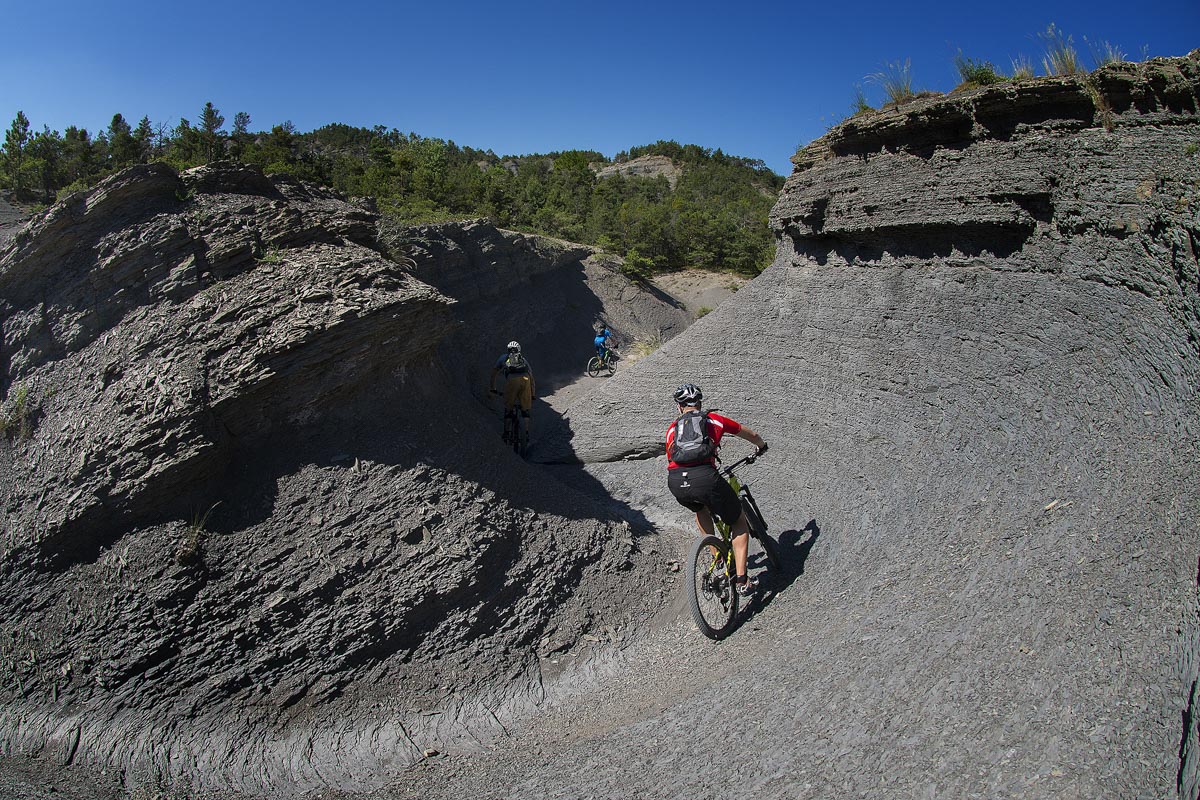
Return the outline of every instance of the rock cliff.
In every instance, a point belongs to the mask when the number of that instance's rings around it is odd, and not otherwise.
[[[503,326],[540,311],[545,330],[525,330],[527,351],[546,375],[580,371],[589,354],[591,324],[633,286],[583,248],[498,230],[484,223],[379,232],[371,205],[224,162],[178,174],[162,164],[133,168],[58,204],[14,235],[0,254],[0,389],[5,398],[0,461],[0,747],[6,755],[35,753],[64,765],[115,767],[147,781],[265,793],[375,784],[430,749],[472,745],[554,690],[551,678],[580,653],[620,639],[658,605],[628,610],[621,601],[632,584],[656,597],[668,580],[657,559],[634,558],[657,545],[641,516],[539,475],[500,444],[498,411],[484,405],[487,368],[513,332]],[[643,293],[633,307],[682,328],[687,317],[668,300]],[[580,305],[577,314],[550,314],[530,300],[550,286]],[[574,346],[554,340],[564,326],[581,331]]]
[[[1108,66],[1085,78],[1045,79],[927,99],[846,122],[800,152],[771,218],[779,246],[774,265],[722,306],[566,414],[575,437],[559,446],[558,458],[583,460],[608,489],[665,527],[691,525],[662,489],[662,433],[671,415],[670,391],[685,379],[701,384],[709,402],[764,434],[772,449],[755,467],[756,496],[804,571],[755,621],[776,634],[740,666],[757,687],[772,686],[776,703],[747,686],[726,689],[763,759],[751,767],[758,797],[1197,796],[1197,577],[1200,296],[1200,50],[1185,58]],[[682,706],[587,746],[606,763],[619,763],[652,728],[700,731],[682,743],[655,741],[656,757],[678,764],[700,759],[706,725]],[[671,783],[676,791],[734,792],[745,751],[736,751],[691,782]],[[667,791],[650,776],[619,784],[630,795]],[[552,794],[564,784],[541,773],[522,790]],[[558,762],[568,772],[590,762],[580,747]],[[613,774],[588,776],[597,797],[617,784]]]
[[[596,171],[597,178],[603,178],[618,175],[641,177],[665,177],[670,185],[674,190],[682,171],[668,156],[654,155],[648,155],[621,162],[600,166]]]

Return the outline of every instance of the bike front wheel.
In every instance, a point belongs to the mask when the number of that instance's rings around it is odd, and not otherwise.
[[[755,504],[742,497],[742,504],[748,520],[752,538],[759,543],[766,559],[768,568],[773,577],[781,571],[781,560],[778,545],[767,531],[767,526]]]
[[[587,364],[586,370],[587,376],[594,378],[598,376],[602,365],[599,357],[592,357]]]
[[[522,456],[524,447],[524,440],[527,435],[525,427],[522,423],[520,412],[515,412],[512,417],[511,440],[510,442],[515,453]]]
[[[729,543],[716,536],[705,536],[696,540],[692,548],[688,562],[690,568],[686,587],[689,605],[695,623],[704,635],[715,640],[723,639],[731,630],[738,608],[738,596],[733,584],[731,552]]]

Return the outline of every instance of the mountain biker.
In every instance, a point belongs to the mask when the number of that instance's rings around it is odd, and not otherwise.
[[[742,596],[753,593],[758,583],[746,573],[749,538],[749,521],[737,495],[716,467],[716,452],[724,435],[731,434],[754,444],[757,449],[756,456],[767,452],[767,443],[760,435],[735,420],[713,412],[701,413],[703,393],[698,386],[689,383],[678,387],[673,396],[680,414],[667,430],[666,443],[668,458],[668,488],[680,504],[695,512],[697,524],[704,535],[715,535],[713,514],[731,526],[732,544],[736,572],[735,587]],[[676,463],[672,458],[672,446],[680,428],[679,422],[690,414],[700,415],[711,443],[711,456],[693,463]]]
[[[503,374],[505,381],[503,394],[505,415],[515,412],[515,408],[519,405],[525,421],[526,432],[530,432],[530,412],[535,389],[535,384],[531,367],[524,357],[519,342],[509,341],[504,355],[500,356],[490,374],[489,393],[500,394],[495,387],[497,376]]]
[[[596,335],[594,338],[594,345],[602,364],[607,361],[610,348],[609,344],[611,337],[611,332],[604,324],[598,327]]]

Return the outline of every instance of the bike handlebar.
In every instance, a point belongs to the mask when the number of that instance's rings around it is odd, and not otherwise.
[[[745,464],[753,464],[762,453],[760,452],[756,452],[742,458],[730,465],[722,467],[720,471],[722,475],[728,475],[734,472],[739,467]]]

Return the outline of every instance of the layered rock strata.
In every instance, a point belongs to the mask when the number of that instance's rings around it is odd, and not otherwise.
[[[462,389],[461,365],[437,353],[462,325],[463,309],[506,316],[512,290],[566,271],[579,280],[587,252],[475,224],[457,239],[475,258],[455,265],[447,236],[426,231],[427,251],[389,257],[370,205],[236,164],[216,164],[179,174],[162,164],[130,169],[53,207],[14,236],[0,256],[0,376],[5,426],[0,451],[0,746],[6,754],[36,754],[60,764],[119,768],[135,781],[285,795],[315,787],[373,785],[432,749],[473,747],[550,692],[550,678],[577,651],[622,639],[628,621],[654,612],[622,604],[629,583],[662,592],[665,577],[633,555],[654,546],[637,516],[537,475],[499,441],[499,418]],[[466,298],[462,303],[420,279],[423,274]]]
[[[1197,796],[1197,571],[1200,297],[1200,54],[1189,57],[1109,66],[1085,78],[1046,79],[931,98],[848,121],[800,152],[771,219],[780,243],[775,265],[715,311],[567,414],[571,438],[560,445],[559,458],[580,460],[618,496],[644,505],[647,517],[686,529],[693,523],[662,491],[662,434],[671,415],[670,390],[685,379],[701,384],[710,403],[762,432],[772,448],[754,469],[756,497],[804,572],[754,622],[787,632],[745,666],[748,681],[771,688],[777,703],[732,687],[730,705],[751,718],[756,751],[772,755],[752,768],[761,797]],[[663,713],[657,726],[696,725],[698,733],[655,752],[676,764],[713,756],[716,737],[681,707]],[[708,792],[737,791],[720,776],[738,775],[744,754],[732,751],[699,780]],[[588,746],[620,764],[635,730]],[[633,795],[663,790],[649,777],[620,784]],[[562,784],[545,774],[529,791],[556,792]],[[591,775],[597,794],[613,789],[615,775]],[[580,751],[564,761],[570,771],[586,760]]]

